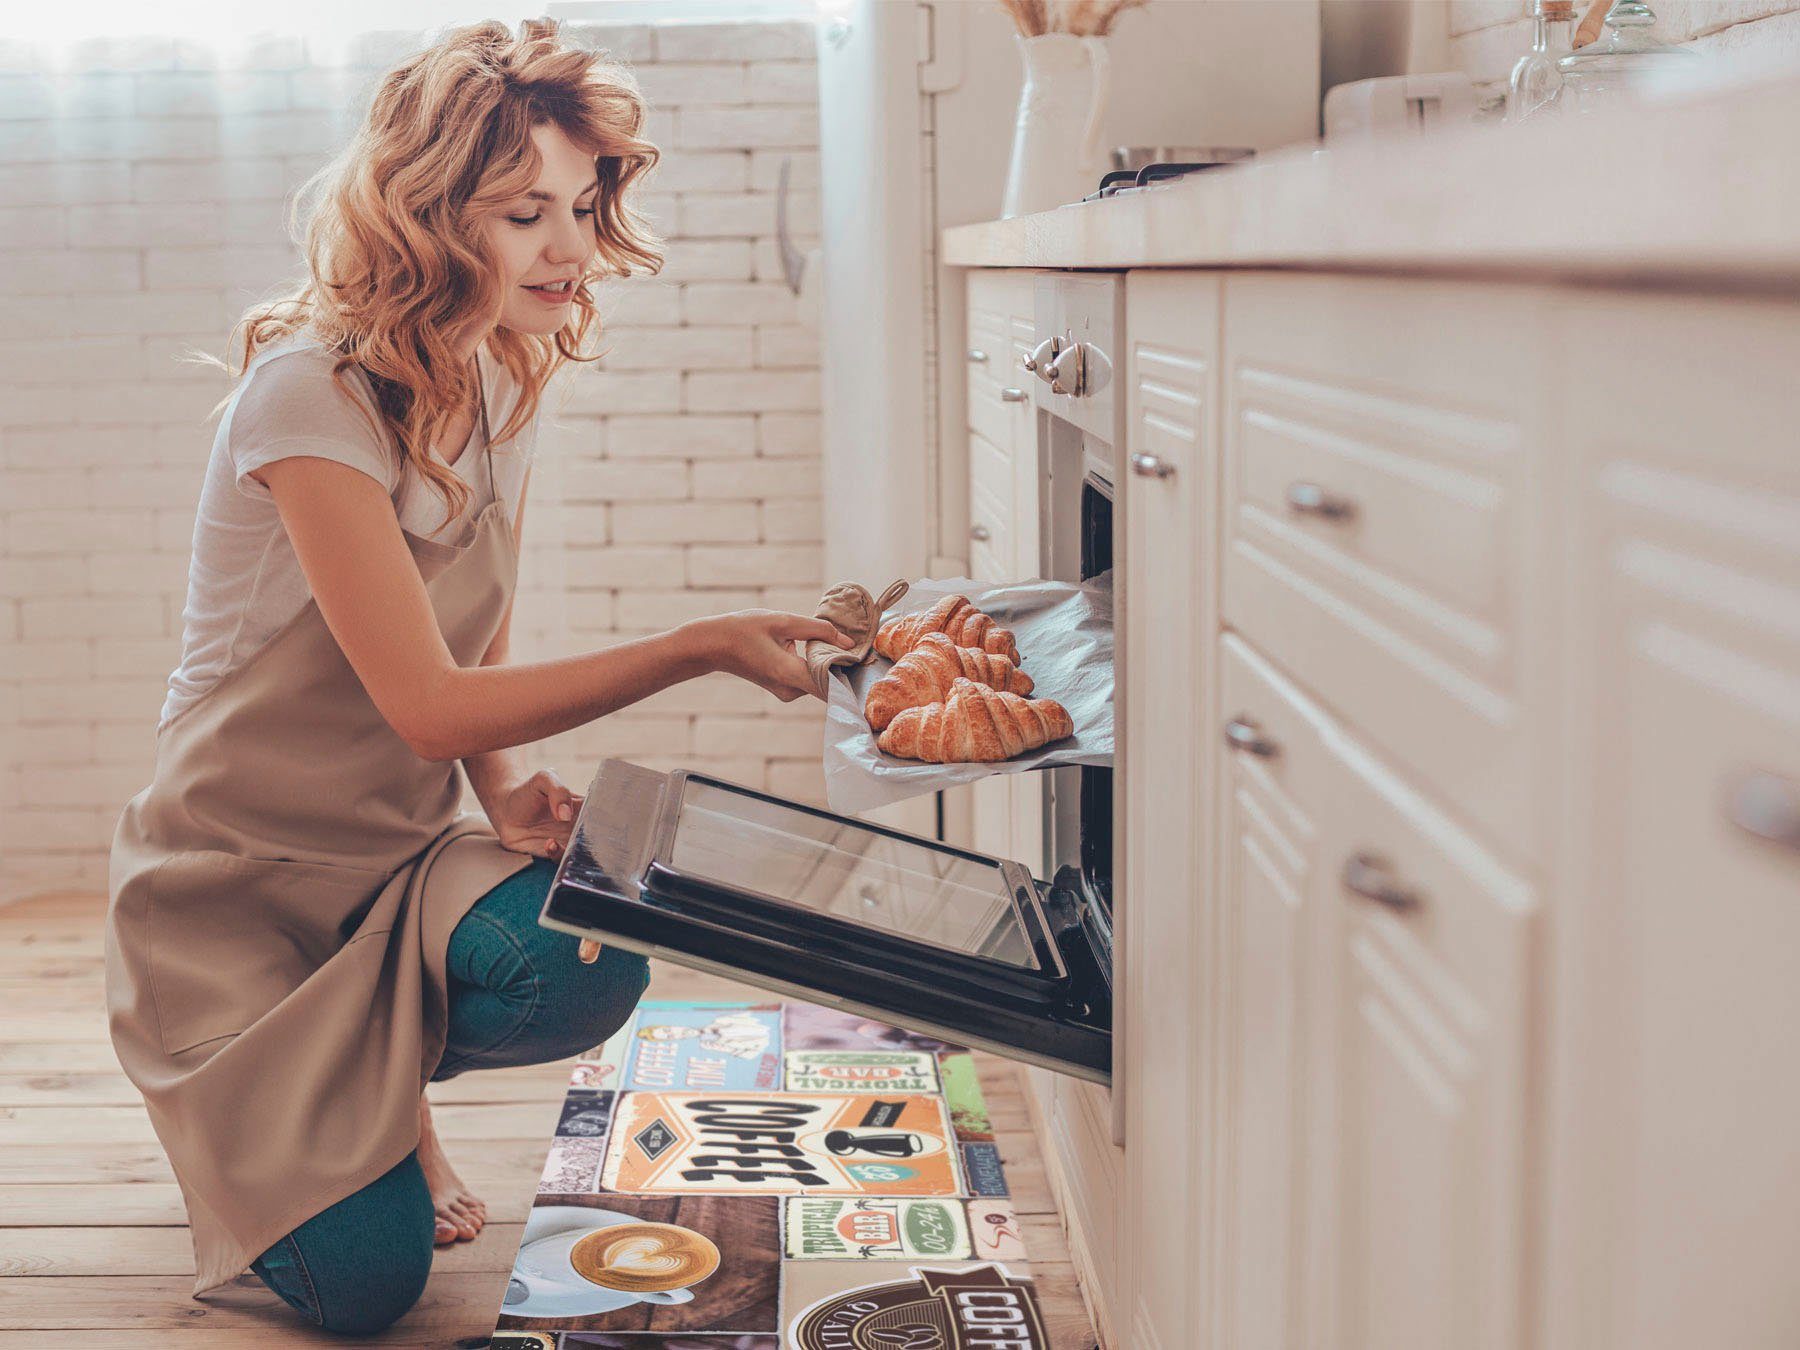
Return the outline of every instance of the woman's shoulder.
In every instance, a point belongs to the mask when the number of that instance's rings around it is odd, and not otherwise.
[[[391,489],[397,484],[395,459],[371,392],[353,367],[341,376],[336,373],[337,355],[317,341],[289,336],[263,349],[252,361],[233,396],[226,447],[240,479],[249,469],[295,453],[309,453],[335,459],[366,471]]]
[[[359,403],[372,403],[372,392],[355,363],[351,363],[340,377],[336,369],[342,358],[322,342],[302,333],[276,339],[256,353],[240,379],[237,391],[241,401],[253,392],[261,399],[282,396],[318,396],[336,389],[339,398]]]

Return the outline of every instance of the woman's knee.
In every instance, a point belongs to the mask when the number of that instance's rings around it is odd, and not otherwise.
[[[321,1326],[328,1331],[351,1336],[372,1336],[390,1327],[416,1304],[427,1284],[431,1267],[431,1249],[428,1241],[422,1256],[414,1243],[400,1249],[371,1253],[368,1266],[345,1296],[324,1305]]]
[[[642,954],[611,946],[603,946],[595,962],[583,963],[576,954],[577,942],[570,937],[568,951],[545,976],[543,986],[546,1005],[539,1012],[552,1028],[562,1028],[561,1058],[602,1044],[622,1027],[646,991],[650,977],[648,961]]]
[[[252,1269],[283,1298],[326,1330],[344,1335],[369,1336],[384,1330],[414,1306],[428,1282],[433,1256],[434,1216],[429,1192],[415,1151],[383,1176],[310,1219],[254,1263]]]
[[[650,973],[644,956],[605,945],[594,963],[579,961],[579,940],[572,935],[543,927],[537,921],[555,866],[539,859],[501,883],[478,901],[452,935],[452,973],[483,987],[518,1011],[514,1033],[494,1053],[498,1062],[542,1062],[563,1058],[600,1044],[621,1027],[647,988]]]

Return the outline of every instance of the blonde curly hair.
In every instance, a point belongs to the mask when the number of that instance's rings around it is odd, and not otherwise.
[[[341,153],[303,185],[291,206],[290,231],[302,243],[309,276],[291,294],[250,307],[231,331],[243,330],[241,362],[235,367],[201,352],[194,355],[239,377],[261,348],[303,328],[340,356],[333,375],[346,389],[344,371],[359,365],[374,388],[380,415],[403,456],[446,500],[448,526],[467,506],[471,489],[428,450],[475,397],[474,375],[455,355],[455,335],[486,330],[483,347],[510,372],[524,392],[495,442],[507,441],[535,416],[543,387],[564,363],[594,361],[583,345],[602,326],[589,286],[606,277],[661,270],[661,239],[631,205],[633,189],[660,158],[657,148],[641,137],[646,105],[630,72],[603,52],[571,46],[552,19],[525,20],[517,36],[498,20],[457,27],[383,75],[360,129]],[[529,335],[497,327],[506,285],[481,225],[492,211],[532,188],[542,164],[530,132],[549,123],[594,157],[598,184],[592,218],[597,250],[573,288],[569,320],[552,335]]]

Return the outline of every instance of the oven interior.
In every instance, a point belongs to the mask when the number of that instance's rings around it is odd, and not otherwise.
[[[1104,908],[1109,929],[1112,915],[1114,771],[1111,767],[1085,766],[1079,767],[1079,863],[1091,897]],[[1111,485],[1094,473],[1084,475],[1081,497],[1081,580],[1087,580],[1110,571],[1113,565],[1113,506]]]

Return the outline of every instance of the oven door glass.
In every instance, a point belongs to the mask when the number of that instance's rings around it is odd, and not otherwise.
[[[1025,868],[687,772],[663,773],[610,759],[597,772],[541,915],[543,924],[1101,1081],[1110,1071],[1110,971],[1098,969],[1079,893],[1035,880]]]

